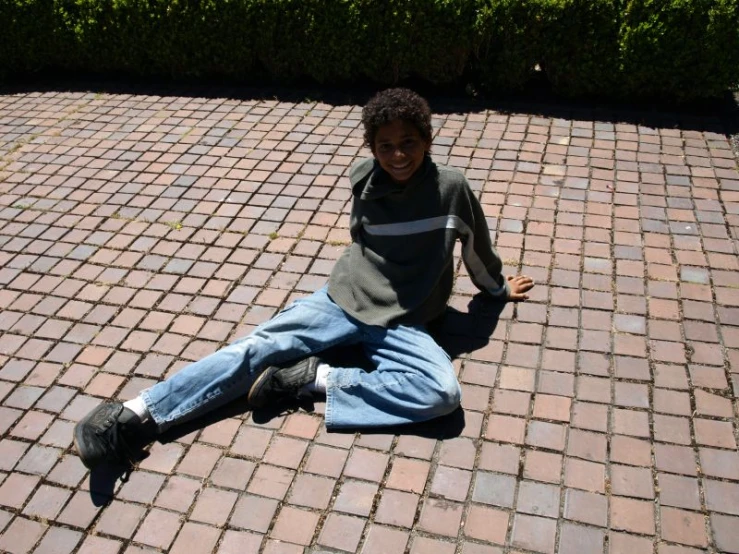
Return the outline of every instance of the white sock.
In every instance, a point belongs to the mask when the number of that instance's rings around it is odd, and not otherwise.
[[[314,382],[305,386],[305,389],[311,392],[326,393],[328,382],[328,376],[332,367],[325,363],[318,363],[316,370],[316,377]]]
[[[135,413],[143,423],[147,422],[151,416],[143,399],[140,395],[135,398],[125,402],[123,404],[124,407],[129,409]]]

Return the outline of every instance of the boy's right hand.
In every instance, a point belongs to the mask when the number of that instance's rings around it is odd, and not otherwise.
[[[515,276],[508,276],[507,278],[510,291],[508,297],[508,301],[518,302],[527,300],[529,297],[526,293],[534,287],[534,282],[532,278],[524,275],[519,275]]]

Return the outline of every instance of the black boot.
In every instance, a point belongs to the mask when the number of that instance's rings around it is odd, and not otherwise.
[[[316,371],[319,361],[318,357],[308,357],[291,365],[278,367],[274,366],[269,367],[258,376],[248,393],[248,401],[251,406],[261,408],[276,400],[288,397],[298,397],[301,390],[304,386],[314,382],[316,377]]]
[[[119,402],[110,402],[101,404],[95,408],[74,427],[74,445],[84,465],[92,469],[104,463],[115,464],[131,467],[143,458],[141,449],[153,439],[152,425],[145,425],[133,411],[125,407]]]

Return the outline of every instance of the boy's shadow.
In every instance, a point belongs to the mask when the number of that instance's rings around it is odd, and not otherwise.
[[[497,325],[505,304],[490,300],[479,293],[470,300],[467,312],[462,312],[451,307],[439,318],[428,325],[429,332],[453,360],[487,345]],[[461,407],[449,414],[426,422],[399,426],[376,428],[359,428],[337,431],[341,433],[384,434],[410,435],[439,440],[454,438],[460,436],[465,427],[464,411]],[[155,440],[163,444],[169,443],[224,419],[240,416],[252,409],[244,396],[201,417],[177,426],[158,436]],[[126,475],[124,468],[104,468],[93,470],[90,476],[90,493],[95,506],[105,504],[112,499],[117,481]],[[361,367],[370,371],[373,367],[360,348],[353,346],[335,348],[322,354],[330,364],[342,367]],[[285,413],[302,409],[313,411],[313,404],[291,400],[266,408],[252,411],[252,420],[258,424],[264,424]]]
[[[467,313],[449,307],[441,317],[428,325],[429,332],[450,357],[454,359],[487,345],[497,325],[505,304],[491,300],[479,293],[470,300]],[[450,438],[458,436],[464,428],[464,412],[461,408],[450,414],[424,423],[374,429],[357,428],[347,432],[394,434],[408,434],[434,438]],[[163,443],[171,442],[223,419],[242,415],[251,409],[245,397],[234,401],[201,417],[173,428],[158,437],[159,441]],[[360,367],[372,371],[371,363],[359,347],[355,345],[332,348],[321,355],[329,364],[339,367]],[[287,412],[303,409],[311,412],[313,407],[311,402],[288,400],[273,406],[252,410],[252,420],[258,424],[264,424]]]

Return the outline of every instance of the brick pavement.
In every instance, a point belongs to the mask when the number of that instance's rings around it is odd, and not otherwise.
[[[360,552],[364,554],[651,553],[739,552],[739,465],[736,397],[739,386],[739,279],[736,236],[739,225],[739,175],[729,142],[712,120],[639,125],[575,112],[540,116],[479,110],[436,115],[435,158],[464,170],[480,197],[509,273],[520,268],[539,282],[529,303],[505,308],[497,321],[489,307],[467,308],[475,289],[461,267],[442,339],[453,349],[464,392],[464,417],[388,433],[326,434],[321,409],[263,418],[240,409],[154,447],[127,483],[91,479],[70,447],[73,423],[104,398],[127,398],[272,316],[283,304],[321,287],[348,238],[348,167],[363,151],[358,106],[212,98],[48,92],[0,95],[0,550],[15,553],[247,553]]]

